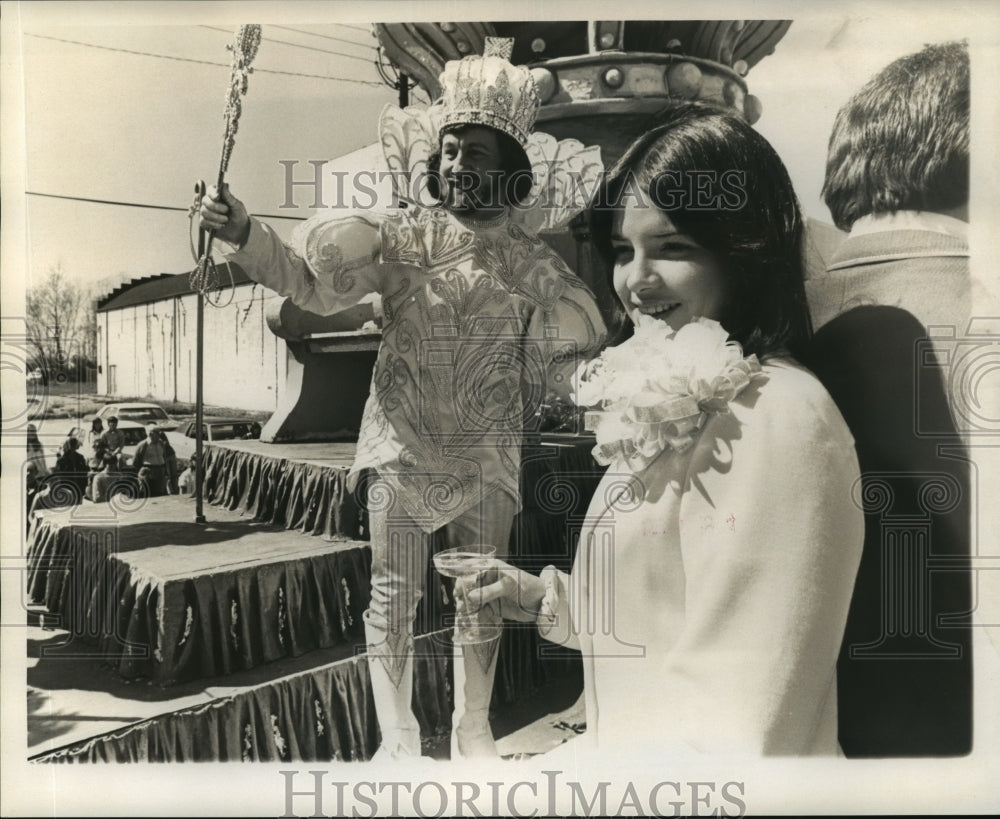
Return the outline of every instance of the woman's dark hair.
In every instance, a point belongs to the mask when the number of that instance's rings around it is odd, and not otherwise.
[[[96,416],[92,421],[92,431],[103,431],[103,423],[101,419]]]
[[[812,332],[804,286],[802,218],[788,173],[772,146],[740,117],[695,102],[673,105],[656,116],[653,127],[632,143],[604,179],[590,208],[589,217],[594,245],[612,272],[614,259],[611,244],[614,216],[639,190],[668,215],[674,225],[720,261],[730,280],[729,308],[720,322],[747,354],[766,355],[787,352],[799,358]]]
[[[530,161],[521,145],[514,138],[499,130],[490,128],[497,136],[501,160],[501,166],[504,182],[504,203],[515,206],[520,205],[528,199],[534,180]],[[452,134],[458,136],[468,128],[478,126],[458,124],[444,127],[440,132],[437,149],[428,160],[427,190],[437,201],[443,201],[440,170],[441,160],[441,143],[445,135]]]
[[[829,141],[823,197],[837,226],[848,231],[858,218],[871,214],[910,210],[941,212],[961,206],[969,199],[970,66],[967,45],[961,41],[927,46],[921,51],[896,60],[876,75],[839,110]]]

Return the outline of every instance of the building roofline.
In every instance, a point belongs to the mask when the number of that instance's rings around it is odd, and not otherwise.
[[[97,313],[194,294],[190,281],[190,273],[174,274],[165,273],[131,280],[119,286],[106,295],[97,300]],[[221,281],[228,284],[230,271],[234,285],[249,284],[253,282],[238,265],[231,263],[223,263],[216,266]]]

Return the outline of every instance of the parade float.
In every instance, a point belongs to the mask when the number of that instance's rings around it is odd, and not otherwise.
[[[369,758],[379,744],[360,627],[369,592],[370,557],[365,509],[345,483],[380,336],[374,309],[327,318],[305,313],[287,301],[274,300],[266,323],[287,346],[288,368],[279,406],[259,441],[229,441],[204,447],[204,520],[191,521],[190,499],[167,497],[50,510],[33,522],[28,541],[28,599],[71,638],[50,650],[52,661],[99,660],[122,680],[150,683],[162,693],[135,723],[70,741],[49,740],[32,758],[38,761],[356,760]],[[514,38],[512,62],[530,67],[541,99],[536,131],[598,147],[605,167],[673,100],[698,100],[737,112],[753,124],[762,111],[746,80],[754,65],[771,53],[790,25],[788,21],[619,21],[379,23],[372,28],[383,52],[382,73],[397,87],[403,109],[416,88],[433,101],[442,92],[437,80],[447,61],[482,52],[487,36]],[[562,418],[549,418],[527,442],[522,475],[524,507],[515,523],[510,552],[528,570],[552,564],[569,569],[586,504],[602,472],[589,453],[594,441]],[[538,712],[539,691],[559,692],[545,702],[560,708],[573,703],[582,688],[579,658],[564,650],[542,651],[533,629],[508,629],[501,651],[493,702],[508,731]],[[453,610],[448,591],[429,567],[428,593],[421,605],[414,701],[427,753],[440,755],[450,727],[448,618]],[[593,290],[607,317],[615,305],[602,265],[590,248],[583,217],[543,236]],[[206,281],[200,264],[193,291]],[[585,729],[578,723],[564,726],[569,734]]]

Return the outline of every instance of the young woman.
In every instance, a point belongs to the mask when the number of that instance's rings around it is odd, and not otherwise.
[[[104,432],[104,428],[102,419],[95,417],[92,421],[92,425],[91,429],[88,433],[87,441],[88,445],[91,449],[94,449],[97,442],[102,439]]]
[[[543,635],[583,652],[588,741],[621,754],[658,751],[760,754],[837,754],[836,662],[862,544],[862,513],[851,497],[859,475],[852,437],[826,391],[794,358],[810,332],[803,287],[800,214],[787,173],[770,145],[740,119],[690,104],[665,113],[662,123],[634,143],[610,173],[592,211],[593,241],[612,263],[614,288],[635,335],[583,371],[580,394],[605,408],[595,416],[599,459],[611,464],[590,505],[571,576],[547,568],[540,578],[501,563],[498,580],[470,592],[472,605],[499,600],[504,617],[537,622]]]

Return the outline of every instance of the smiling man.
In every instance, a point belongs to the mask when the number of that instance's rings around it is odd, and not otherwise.
[[[372,598],[365,620],[370,676],[382,738],[380,756],[397,757],[421,754],[419,725],[411,709],[414,655],[413,622],[422,593],[433,532],[443,528],[447,547],[492,543],[498,555],[506,555],[514,514],[519,510],[520,449],[525,419],[537,418],[538,404],[553,387],[567,389],[579,356],[592,356],[603,341],[605,327],[591,292],[546,244],[511,220],[511,211],[529,195],[533,180],[525,148],[540,102],[529,70],[512,64],[488,42],[487,54],[448,63],[441,77],[443,92],[437,151],[428,160],[430,192],[440,200],[436,207],[409,206],[387,211],[328,211],[304,223],[288,248],[227,190],[217,202],[212,191],[201,203],[202,225],[240,248],[229,257],[251,276],[314,314],[331,314],[356,304],[371,292],[382,294],[384,315],[382,340],[349,480],[353,488],[364,470],[375,474],[367,484],[372,554]],[[452,756],[496,755],[488,718],[499,639],[488,644],[456,647]],[[499,624],[498,612],[482,614]]]

